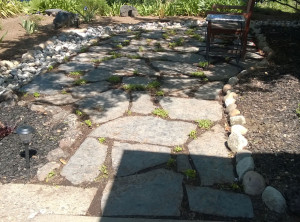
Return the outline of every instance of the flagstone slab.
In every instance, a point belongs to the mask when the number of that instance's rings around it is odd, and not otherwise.
[[[162,107],[169,112],[169,117],[173,119],[189,120],[193,121],[203,119],[208,119],[212,121],[218,121],[222,119],[222,107],[217,101],[197,100],[199,99],[189,98],[184,98],[166,97],[162,97],[159,102]]]
[[[156,68],[163,74],[170,75],[177,75],[186,74],[190,74],[197,71],[198,70],[197,66],[192,65],[190,64],[178,62],[164,61],[153,61],[151,64]]]
[[[219,96],[224,84],[223,82],[209,82],[199,87],[199,88],[195,93],[194,95],[196,99],[213,100],[218,100],[219,98]]]
[[[129,104],[129,97],[124,91],[120,90],[111,90],[101,93],[92,97],[86,98],[82,100],[77,103],[79,109],[89,116],[93,123],[97,123],[104,122],[117,118],[123,115],[128,110]]]
[[[145,93],[134,92],[133,94],[132,92],[132,104],[131,111],[133,112],[145,114],[149,114],[156,108],[151,100],[151,96]]]
[[[143,174],[139,174],[126,177],[118,178],[113,181],[109,181],[105,188],[101,201],[101,209],[103,213],[103,216],[180,216],[180,208],[183,195],[182,188],[182,182],[183,176],[172,171],[162,169],[158,169]]]
[[[70,159],[66,165],[63,168],[60,174],[63,176],[73,184],[77,185],[86,182],[92,182],[98,176],[99,172],[99,168],[104,162],[106,157],[107,147],[106,145],[99,143],[98,139],[88,137],[84,141],[80,146],[76,152]]]
[[[105,44],[101,42],[98,44],[103,44],[105,45],[93,46],[88,49],[88,51],[93,52],[99,53],[103,52],[107,52],[106,53],[114,50],[114,47],[113,46],[109,44]]]
[[[218,183],[232,183],[234,180],[234,171],[232,161],[229,157],[230,153],[225,145],[226,141],[225,130],[219,125],[215,125],[210,131],[206,132],[196,139],[191,142],[188,146],[189,151],[192,159],[196,168],[199,173],[202,186],[209,186]]]
[[[147,85],[155,79],[148,78],[150,77],[132,76],[134,77],[124,77],[123,79],[123,83],[126,84],[130,84],[145,85],[145,86]]]
[[[189,88],[198,87],[202,84],[200,80],[195,78],[177,77],[164,77],[162,81],[161,90],[165,91],[166,92],[172,92],[180,90],[188,89]]]
[[[32,93],[38,92],[42,94],[50,94],[48,95],[60,93],[63,89],[69,86],[73,83],[74,79],[71,78],[62,73],[53,73],[49,72],[51,73],[47,73],[40,75],[36,76],[30,83],[22,87],[20,90],[25,92]]]
[[[236,76],[241,70],[238,66],[227,64],[229,63],[224,63],[220,64],[213,65],[215,66],[213,67],[208,69],[210,70],[204,70],[204,74],[207,76],[208,80],[213,81],[226,81],[231,77]]]
[[[189,132],[196,129],[196,125],[180,121],[168,121],[157,117],[147,116],[128,116],[104,124],[100,126],[91,133],[90,136],[95,137],[109,137],[114,139],[137,142],[160,145],[173,146],[185,143],[188,138]]]
[[[104,59],[102,58],[109,56],[106,54],[108,53],[103,51],[101,52],[91,52],[81,53],[75,56],[71,59],[71,61],[80,62],[92,62],[94,60]]]
[[[97,68],[88,72],[84,75],[83,79],[87,80],[89,82],[97,82],[106,80],[114,74],[114,72],[108,69],[102,68]]]
[[[0,191],[1,195],[0,202],[0,221],[9,221],[20,222],[27,221],[38,214],[42,214],[79,215],[86,215],[87,212],[97,190],[96,188],[83,188],[68,186],[54,186],[31,184],[6,184],[4,185],[0,185]]]
[[[142,33],[142,38],[153,39],[161,39],[164,32],[162,31],[154,30],[156,31],[152,32]]]
[[[253,213],[253,208],[251,200],[248,195],[218,190],[207,187],[195,187],[187,185],[186,187],[189,203],[190,210],[196,212],[209,215],[214,215],[227,217],[240,218],[253,218],[254,214]]]
[[[132,144],[126,143],[114,142],[112,149],[112,165],[117,176],[127,176],[139,172],[139,171],[165,163],[169,160],[171,151],[172,150],[168,147],[145,144]]]
[[[84,62],[72,61],[67,63],[59,65],[57,68],[60,72],[61,71],[68,73],[76,71],[88,71],[94,69],[94,67],[92,63]]]
[[[179,46],[174,48],[175,51],[183,53],[194,53],[199,51],[199,47],[193,46],[183,45],[185,46]]]
[[[188,53],[182,54],[174,52],[146,52],[143,56],[146,58],[154,60],[160,60],[178,62],[185,63],[189,63],[193,64],[194,63],[198,63],[201,61],[205,61],[205,60],[204,56],[198,54],[192,53]]]
[[[100,94],[100,93],[105,91],[109,89],[111,83],[103,81],[105,82],[101,82],[91,83],[87,84],[71,88],[71,94],[76,98],[83,98],[95,96]]]
[[[45,96],[47,97],[37,98],[35,101],[38,103],[44,103],[48,104],[57,105],[57,106],[71,104],[72,104],[79,100],[78,99],[74,99],[69,93],[67,94],[60,94]]]

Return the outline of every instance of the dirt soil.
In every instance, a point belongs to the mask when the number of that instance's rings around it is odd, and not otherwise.
[[[238,107],[246,118],[249,132],[246,136],[249,143],[248,149],[252,151],[255,164],[255,170],[263,175],[266,179],[267,184],[279,189],[287,198],[290,209],[286,215],[281,216],[267,210],[262,204],[254,206],[255,213],[259,215],[256,221],[300,221],[300,218],[295,216],[295,212],[291,212],[297,203],[292,204],[291,200],[300,202],[300,196],[299,192],[300,182],[300,117],[296,115],[296,110],[300,101],[300,67],[297,57],[292,57],[282,64],[274,64],[267,68],[255,71],[243,78],[236,88],[241,97],[238,100]],[[52,23],[53,17],[45,16],[41,16],[42,20],[39,32],[30,36],[26,35],[24,30],[20,25],[22,17],[12,18],[6,19],[1,21],[3,29],[0,32],[0,36],[8,29],[8,34],[0,45],[0,59],[5,59],[9,60],[18,59],[28,50],[65,30],[53,30]],[[18,121],[15,116],[23,116],[23,118],[28,120],[27,124],[39,127],[37,123],[47,121],[48,116],[39,116],[20,107],[9,114],[5,109],[0,110],[0,122],[7,122],[12,125]],[[122,18],[118,17],[100,17],[93,23],[88,25],[109,25],[124,23],[135,23],[142,22],[163,21],[155,17]],[[64,126],[60,125],[44,129],[40,127],[43,136],[41,140],[54,136],[58,129],[64,130]],[[4,139],[0,140],[0,146],[7,142],[7,147],[19,147],[20,145],[16,137]],[[1,171],[1,182],[9,182],[18,181],[18,178],[8,176],[18,169],[13,167],[11,170],[7,170],[7,174],[4,178]],[[287,39],[283,36],[284,40],[279,38],[277,42],[273,42],[270,46],[275,49],[279,42]],[[40,156],[41,160],[33,160],[38,166],[44,162],[44,156]],[[178,17],[176,18],[169,18],[165,20],[190,19],[187,17]],[[15,148],[13,156],[18,156],[20,151]],[[45,144],[45,152],[50,150]],[[290,47],[294,49],[295,44],[290,44]],[[281,50],[275,52],[280,56]],[[14,160],[9,161],[15,166]],[[88,24],[82,24],[83,29]],[[15,161],[22,161],[19,157]],[[204,19],[194,17],[192,19]],[[253,198],[254,204],[256,203],[255,198]],[[285,52],[290,50],[285,48]],[[289,55],[284,54],[285,57]]]

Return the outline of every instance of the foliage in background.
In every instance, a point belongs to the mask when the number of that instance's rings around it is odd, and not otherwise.
[[[13,16],[22,12],[22,3],[18,1],[14,0],[1,0],[0,3],[0,18],[6,18],[12,16]]]
[[[36,31],[37,31],[39,25],[41,21],[41,17],[40,17],[36,15],[32,15],[27,19],[22,21],[22,22],[21,26],[25,29],[27,34],[32,34]]]
[[[83,18],[85,22],[89,22],[97,15],[101,16],[108,15],[110,10],[110,9],[105,0],[86,0],[84,1],[80,1],[78,5],[74,10]]]
[[[299,14],[300,9],[298,5],[300,5],[300,0],[267,0],[269,1],[265,1],[257,2],[257,5],[259,8],[271,10],[279,10],[283,12],[296,13],[298,12]]]

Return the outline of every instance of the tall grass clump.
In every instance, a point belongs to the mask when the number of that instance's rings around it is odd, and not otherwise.
[[[14,0],[1,0],[0,3],[0,18],[5,18],[13,16],[22,12],[22,6],[21,2]]]

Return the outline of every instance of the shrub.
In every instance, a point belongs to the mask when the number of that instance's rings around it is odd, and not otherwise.
[[[13,16],[22,12],[22,6],[21,2],[14,0],[1,0],[0,3],[0,18],[5,18]]]

